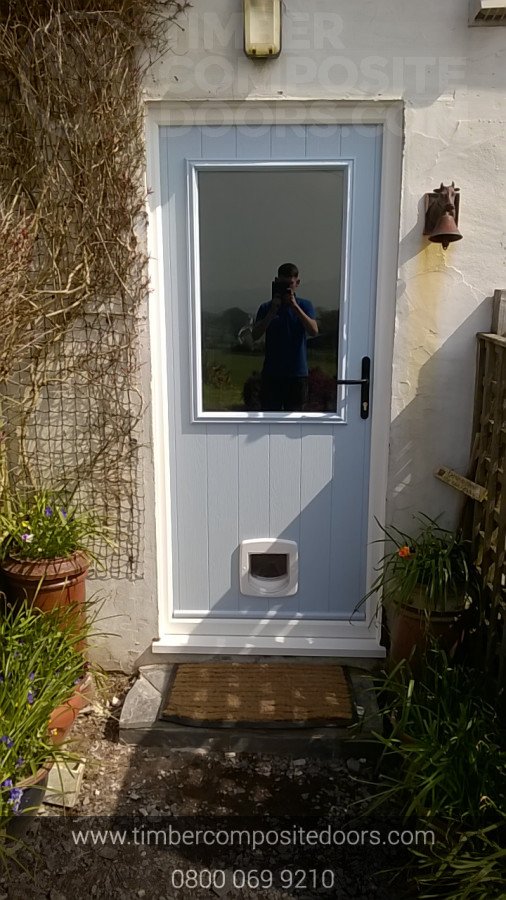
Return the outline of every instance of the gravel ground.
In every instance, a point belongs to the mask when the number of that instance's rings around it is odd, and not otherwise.
[[[24,850],[15,854],[25,869],[12,862],[0,883],[0,900],[80,900],[86,898],[145,898],[149,900],[200,898],[294,898],[333,897],[343,900],[393,900],[411,897],[405,878],[399,883],[383,871],[406,858],[389,846],[293,847],[263,847],[255,851],[242,846],[231,849],[147,846],[144,837],[148,829],[218,828],[294,828],[300,825],[321,831],[331,819],[333,829],[358,830],[382,826],[382,838],[387,830],[386,822],[350,822],[371,790],[372,771],[354,761],[326,761],[234,753],[193,752],[181,753],[119,744],[117,736],[119,711],[129,685],[128,677],[108,676],[103,695],[75,724],[72,734],[73,747],[87,762],[78,804],[64,816],[59,808],[46,803],[37,817],[29,820]],[[136,826],[136,843],[75,846],[76,828],[109,829],[115,825],[130,836]],[[303,818],[319,816],[320,824]]]

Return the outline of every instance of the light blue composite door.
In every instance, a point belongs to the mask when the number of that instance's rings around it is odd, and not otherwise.
[[[348,618],[366,589],[371,416],[361,416],[361,386],[339,386],[335,380],[360,380],[365,356],[373,361],[382,134],[382,126],[295,126],[168,127],[159,129],[168,371],[167,378],[170,462],[172,589],[171,619],[175,632],[243,635],[292,636],[301,640],[340,639],[361,634]],[[312,407],[299,412],[261,412],[256,391],[264,350],[251,342],[251,323],[260,304],[269,299],[276,266],[290,260],[302,270],[298,295],[312,300],[320,323],[320,336],[308,342]],[[294,542],[298,552],[297,588],[295,593],[253,596],[240,592],[239,561],[241,542],[254,539],[281,539]],[[253,398],[246,402],[243,384],[252,388]],[[375,384],[371,384],[369,411],[373,409]]]

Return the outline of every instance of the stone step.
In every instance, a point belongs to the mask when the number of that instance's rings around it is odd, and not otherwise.
[[[363,758],[369,761],[376,759],[381,751],[381,745],[374,735],[382,732],[382,722],[374,692],[372,675],[367,671],[347,666],[353,701],[358,721],[354,726],[296,727],[256,727],[235,725],[227,727],[197,726],[173,723],[159,718],[164,707],[174,666],[164,664],[140,667],[138,678],[130,690],[123,705],[119,726],[119,737],[122,742],[149,747],[161,747],[167,750],[183,750],[269,754],[293,757],[348,758]],[[301,663],[307,664],[307,658],[301,658]]]

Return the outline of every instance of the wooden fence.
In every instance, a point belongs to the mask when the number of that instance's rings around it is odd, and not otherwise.
[[[506,675],[506,464],[506,291],[496,291],[494,298],[493,334],[478,334],[477,364],[470,477],[478,489],[475,497],[468,501],[464,522],[472,542],[474,559],[481,577],[485,607],[485,618],[482,627],[484,662],[504,699]]]

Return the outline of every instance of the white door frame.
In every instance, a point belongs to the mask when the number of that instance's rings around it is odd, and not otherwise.
[[[379,624],[374,600],[367,601],[365,622],[336,622],[334,632],[329,634],[329,622],[305,622],[306,636],[297,636],[297,621],[242,620],[232,619],[206,620],[205,633],[201,632],[202,618],[173,618],[171,506],[169,467],[171,438],[167,398],[167,352],[164,289],[164,268],[167,264],[163,246],[159,146],[159,129],[164,126],[225,125],[383,125],[383,134],[373,381],[374,389],[372,408],[367,565],[367,583],[371,585],[381,553],[379,545],[370,543],[379,535],[374,520],[385,521],[391,408],[391,390],[402,171],[402,103],[398,101],[379,103],[364,102],[264,100],[217,101],[150,101],[146,103],[147,182],[149,188],[148,221],[149,274],[151,287],[149,317],[150,328],[152,423],[156,500],[155,504],[159,633],[151,646],[154,653],[188,652],[209,653],[328,655],[351,658],[384,657],[384,650],[379,643]],[[245,637],[245,627],[251,632]]]

